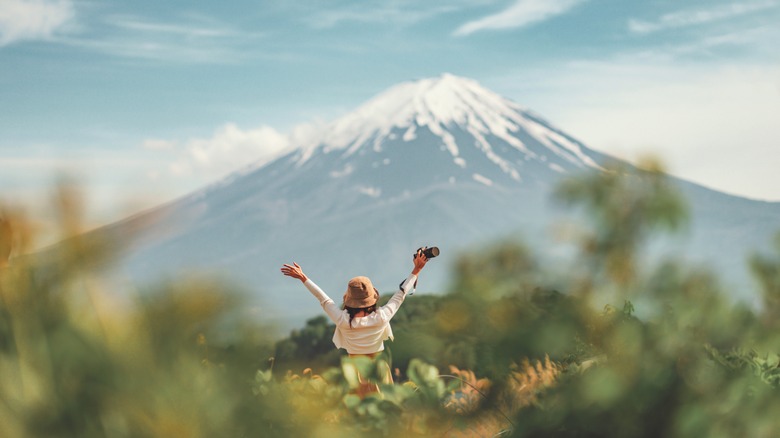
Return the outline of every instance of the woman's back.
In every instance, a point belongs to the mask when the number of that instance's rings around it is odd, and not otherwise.
[[[412,290],[417,281],[417,276],[428,260],[421,247],[413,259],[414,267],[411,273],[387,303],[373,312],[379,297],[378,292],[367,277],[356,277],[350,280],[344,298],[345,309],[341,309],[324,291],[305,275],[297,263],[283,265],[281,270],[284,275],[301,280],[309,291],[317,298],[326,314],[336,325],[333,341],[337,348],[345,348],[349,354],[373,354],[384,350],[384,339],[393,339],[390,321],[403,302],[408,291]]]

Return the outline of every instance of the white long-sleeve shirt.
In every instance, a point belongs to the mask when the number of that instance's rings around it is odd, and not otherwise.
[[[403,302],[408,291],[414,287],[417,275],[411,274],[402,284],[399,291],[395,293],[385,305],[380,307],[373,313],[366,316],[354,318],[350,327],[349,315],[346,309],[342,310],[330,297],[309,278],[304,284],[307,288],[319,301],[327,315],[336,325],[333,341],[337,348],[343,348],[350,354],[370,354],[385,350],[383,341],[387,339],[393,339],[393,333],[390,325],[390,321]]]

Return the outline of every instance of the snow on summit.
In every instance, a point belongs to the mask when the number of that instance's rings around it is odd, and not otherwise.
[[[373,137],[385,137],[394,128],[407,128],[404,139],[408,141],[415,138],[415,130],[420,127],[426,127],[441,138],[453,156],[458,156],[459,149],[452,138],[446,134],[447,127],[455,125],[483,133],[504,134],[518,126],[511,121],[518,114],[519,106],[484,88],[475,81],[444,73],[439,77],[401,83],[381,93],[351,113],[335,121],[326,135],[324,143],[330,148],[340,149],[352,146],[359,146]]]
[[[576,167],[598,167],[579,144],[531,114],[521,106],[480,85],[477,81],[446,73],[436,77],[401,83],[377,95],[352,112],[331,123],[316,146],[304,148],[299,158],[299,164],[308,161],[315,149],[322,148],[324,152],[343,151],[344,156],[349,156],[366,146],[379,153],[387,139],[395,139],[393,131],[400,130],[402,141],[411,142],[418,138],[418,130],[425,129],[440,139],[441,144],[458,166],[464,167],[463,148],[476,148],[505,173],[518,182],[521,178],[516,161],[493,149],[496,140],[509,145],[528,159],[545,161],[547,154],[555,155]],[[530,147],[528,140],[543,146],[542,150]],[[464,141],[458,133],[468,134],[470,141]]]

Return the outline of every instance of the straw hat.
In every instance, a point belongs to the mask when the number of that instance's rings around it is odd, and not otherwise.
[[[357,308],[364,308],[376,304],[379,294],[372,284],[369,278],[363,276],[359,276],[351,279],[348,284],[348,288],[344,296],[344,304],[346,307]]]

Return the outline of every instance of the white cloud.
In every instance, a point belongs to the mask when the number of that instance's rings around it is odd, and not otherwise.
[[[0,47],[22,40],[30,40],[49,39],[59,30],[65,26],[75,15],[72,2],[68,0],[57,0],[53,1],[41,0],[0,0]]]
[[[291,146],[299,148],[309,148],[317,145],[317,144],[321,139],[324,131],[327,127],[327,123],[318,119],[311,122],[298,124],[292,128],[289,134],[289,142]]]
[[[228,123],[217,129],[212,138],[204,139],[192,139],[187,142],[186,147],[188,154],[187,158],[193,168],[203,170],[213,174],[221,175],[247,165],[261,163],[271,158],[289,146],[289,137],[268,126],[263,126],[253,129],[243,130],[233,123]]]
[[[629,20],[628,24],[630,31],[641,34],[645,34],[671,28],[677,28],[698,25],[716,21],[726,20],[730,18],[777,7],[779,3],[775,0],[761,1],[734,3],[726,5],[719,5],[708,9],[688,10],[679,11],[663,15],[655,21],[646,21],[634,19]]]
[[[517,0],[516,2],[501,12],[468,22],[458,28],[453,34],[457,36],[466,36],[478,31],[489,30],[517,28],[548,19],[564,13],[585,0]]]
[[[206,184],[229,173],[248,166],[260,166],[296,147],[307,147],[318,138],[323,125],[319,123],[308,123],[295,126],[288,134],[282,133],[269,126],[262,126],[251,129],[242,129],[234,123],[227,123],[216,129],[211,138],[192,138],[184,141],[155,139],[148,139],[142,142],[142,148],[168,159],[165,171],[173,177],[192,179],[195,186]]]

